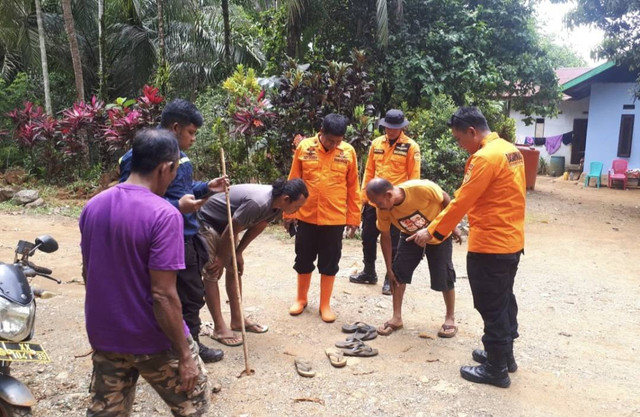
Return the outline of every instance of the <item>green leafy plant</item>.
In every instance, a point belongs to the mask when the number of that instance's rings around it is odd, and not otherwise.
[[[539,158],[538,164],[538,168],[537,173],[541,175],[547,175],[548,173],[548,162],[543,158]]]

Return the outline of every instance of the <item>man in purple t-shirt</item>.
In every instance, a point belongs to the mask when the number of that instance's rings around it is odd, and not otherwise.
[[[142,131],[134,138],[131,172],[129,180],[97,195],[88,202],[80,217],[81,245],[83,260],[83,274],[86,284],[85,314],[88,337],[93,350],[93,374],[91,385],[92,400],[86,416],[129,415],[133,404],[138,376],[142,375],[170,407],[173,416],[202,416],[208,408],[209,392],[204,367],[198,354],[198,348],[182,318],[181,305],[176,288],[177,271],[184,268],[183,219],[179,211],[161,197],[175,177],[179,159],[178,144],[172,132],[159,129]]]

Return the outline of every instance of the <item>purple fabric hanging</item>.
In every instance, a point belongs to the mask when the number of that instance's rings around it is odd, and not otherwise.
[[[555,135],[557,136],[546,137],[545,146],[546,149],[549,155],[551,155],[558,151],[561,145],[562,141],[563,135]]]
[[[525,139],[524,144],[529,146],[533,146],[534,144],[534,138],[532,137],[525,137]]]

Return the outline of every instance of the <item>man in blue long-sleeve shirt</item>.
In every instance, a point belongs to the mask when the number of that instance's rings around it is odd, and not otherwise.
[[[177,288],[182,305],[183,317],[194,340],[198,342],[200,355],[204,362],[215,362],[222,359],[223,351],[209,348],[199,342],[199,334],[201,322],[199,315],[200,310],[204,305],[204,286],[201,275],[202,268],[208,259],[206,248],[197,236],[199,224],[195,213],[213,192],[223,191],[226,179],[222,177],[207,182],[193,181],[193,166],[184,151],[188,150],[196,140],[196,132],[203,123],[202,115],[193,103],[180,99],[175,99],[166,105],[162,113],[160,127],[175,133],[180,149],[180,159],[176,176],[163,197],[182,212],[184,220],[185,260],[186,269],[178,271]],[[130,173],[132,153],[130,149],[120,160],[120,182],[126,181]]]

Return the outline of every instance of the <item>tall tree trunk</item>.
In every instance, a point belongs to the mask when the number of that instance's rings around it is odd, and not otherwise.
[[[229,4],[229,0],[222,0],[222,9],[224,28],[224,60],[227,70],[230,70],[230,65],[231,61],[230,56],[230,42],[231,44],[230,35],[230,25]]]
[[[45,101],[45,110],[47,114],[53,115],[51,102],[50,91],[48,67],[44,31],[40,0],[35,0],[36,15],[38,31],[41,60],[43,78]]]
[[[395,15],[397,24],[401,24],[403,23],[404,13],[404,0],[397,0],[396,7]]]
[[[106,42],[105,39],[105,31],[104,0],[98,0],[98,38],[99,60],[98,76],[99,78],[99,89],[98,94],[100,99],[105,100],[106,98],[106,84],[104,64],[104,58]]]
[[[74,72],[77,95],[78,101],[84,101],[84,87],[82,66],[74,23],[71,5],[71,0],[61,0],[63,12],[64,24],[68,39]]]
[[[158,41],[160,57],[159,63],[158,67],[164,72],[166,61],[165,39],[164,30],[164,17],[162,0],[156,0],[157,7],[158,29]],[[167,92],[166,89],[167,85],[167,81],[164,76],[161,79],[160,91],[163,96],[166,96]]]
[[[290,23],[288,28],[287,35],[287,55],[293,58],[298,59],[300,39],[302,31],[301,30],[301,24],[298,20],[297,22]]]

